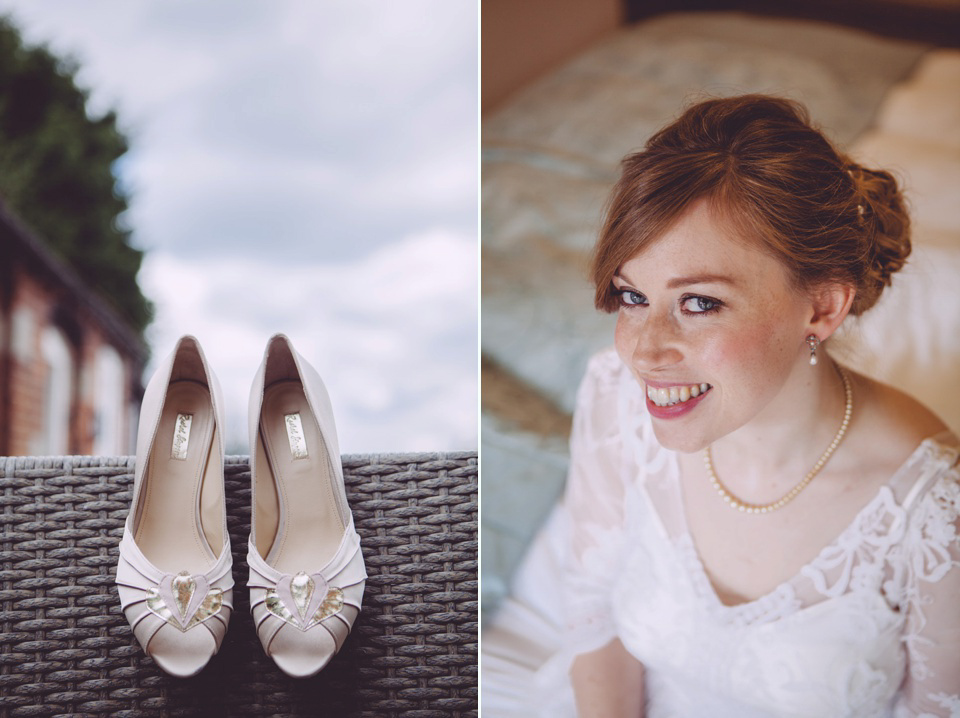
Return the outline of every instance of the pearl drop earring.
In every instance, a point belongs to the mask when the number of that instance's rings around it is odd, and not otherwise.
[[[818,361],[816,351],[821,342],[819,338],[814,334],[810,334],[805,338],[810,350],[810,355],[809,362],[811,366],[817,365]]]

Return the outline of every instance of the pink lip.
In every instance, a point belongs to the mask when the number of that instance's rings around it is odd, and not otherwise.
[[[694,409],[712,390],[712,388],[697,397],[689,399],[688,401],[669,406],[662,407],[657,405],[646,396],[646,404],[649,412],[652,417],[660,419],[671,419],[678,418],[685,415]],[[661,386],[651,382],[648,385],[657,388],[662,388],[675,385],[665,384]]]

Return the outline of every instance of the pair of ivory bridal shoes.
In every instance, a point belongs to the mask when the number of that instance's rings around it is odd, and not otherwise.
[[[265,651],[286,674],[305,678],[320,671],[342,646],[360,610],[366,575],[359,542],[346,499],[335,427],[329,397],[318,373],[295,351],[287,337],[278,334],[269,341],[250,394],[251,470],[254,496],[248,552],[250,603],[256,630]],[[124,530],[116,579],[124,613],[144,651],[166,672],[183,678],[198,673],[220,649],[232,611],[232,560],[224,498],[223,403],[220,388],[195,338],[184,336],[149,381],[142,403],[132,506]]]

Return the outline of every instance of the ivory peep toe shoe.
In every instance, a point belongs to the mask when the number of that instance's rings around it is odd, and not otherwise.
[[[137,455],[132,506],[124,528],[116,579],[123,611],[144,651],[166,672],[183,678],[198,673],[220,648],[232,610],[232,559],[227,529],[224,496],[223,403],[220,388],[195,337],[181,337],[173,353],[162,362],[146,388],[141,409],[137,441]]]
[[[339,449],[330,400],[318,373],[296,352],[288,338],[278,334],[269,341],[250,396],[250,436],[253,494],[252,525],[248,551],[250,600],[254,623],[264,650],[285,673],[293,677],[307,677],[318,673],[342,647],[360,610],[366,574],[358,536],[346,499]]]

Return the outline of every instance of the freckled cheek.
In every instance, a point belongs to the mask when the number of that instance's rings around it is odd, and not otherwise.
[[[765,383],[764,377],[773,372],[779,372],[779,366],[785,353],[784,343],[771,326],[755,325],[735,332],[720,332],[706,340],[701,347],[700,355],[705,366],[718,373],[718,379],[722,382],[733,382],[755,387]],[[736,386],[727,386],[727,390],[734,390]]]
[[[623,313],[619,311],[615,328],[614,338],[615,346],[618,354],[625,363],[628,363],[634,351],[636,344],[636,332],[631,330],[629,321],[625,318]]]

